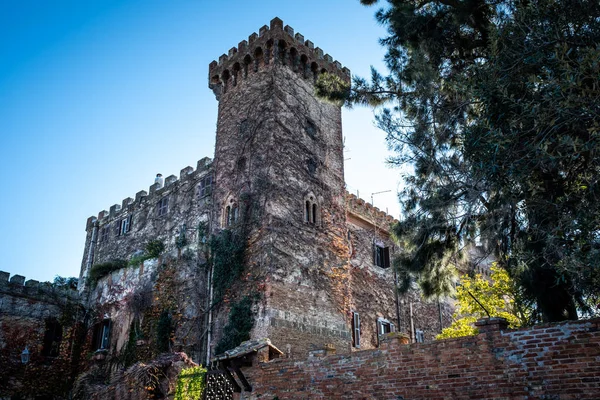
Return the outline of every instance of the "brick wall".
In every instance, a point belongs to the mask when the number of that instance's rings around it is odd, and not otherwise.
[[[600,399],[600,319],[539,326],[525,329],[500,331],[495,323],[479,327],[482,332],[476,336],[418,344],[404,345],[394,336],[387,337],[379,349],[356,352],[351,355],[332,355],[324,357],[310,357],[304,361],[280,359],[243,370],[253,386],[253,393],[244,392],[240,398],[322,399],[510,399]]]

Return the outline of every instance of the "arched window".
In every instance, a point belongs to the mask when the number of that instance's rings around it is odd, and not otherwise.
[[[226,228],[235,225],[239,221],[240,217],[240,211],[237,202],[233,197],[229,197],[227,201],[226,200],[226,205],[224,209],[222,221],[222,227]]]
[[[319,215],[319,208],[316,197],[312,194],[308,194],[304,200],[304,222],[312,224],[318,224],[320,220]]]

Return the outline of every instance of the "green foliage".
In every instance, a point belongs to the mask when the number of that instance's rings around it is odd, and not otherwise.
[[[150,257],[151,258],[157,258],[164,252],[165,248],[165,247],[164,243],[160,240],[150,240],[146,245],[146,249],[145,247],[146,252]]]
[[[116,259],[104,263],[96,264],[92,266],[89,272],[89,280],[93,287],[97,283],[99,279],[113,272],[127,267],[128,264],[127,261],[120,259]]]
[[[178,236],[177,236],[175,244],[178,249],[182,249],[184,247],[188,244],[188,241],[186,236],[185,231],[182,230]]]
[[[400,195],[403,211],[402,221],[394,228],[396,237],[407,247],[396,262],[404,291],[416,280],[427,296],[450,294],[454,266],[461,263],[460,255],[465,244],[478,238],[494,250],[499,264],[519,284],[528,300],[536,302],[546,320],[576,319],[579,311],[593,316],[589,300],[599,298],[600,272],[596,265],[600,254],[600,107],[597,96],[600,85],[600,18],[600,4],[597,0],[465,1],[427,0],[394,1],[376,13],[377,19],[388,29],[388,36],[380,41],[387,49],[385,60],[390,73],[386,77],[373,70],[370,81],[356,77],[348,102],[386,106],[377,117],[378,126],[386,132],[388,145],[396,154],[388,161],[413,173],[406,174],[404,189]],[[362,4],[375,4],[376,0],[362,0]]]
[[[149,255],[144,253],[132,256],[130,260],[128,262],[128,266],[135,267],[139,266],[141,263],[149,259],[154,258]]]
[[[52,284],[55,288],[64,289],[76,290],[78,285],[78,278],[72,277],[64,278],[66,277],[57,276],[56,275]]]
[[[156,331],[156,346],[159,352],[162,353],[169,352],[172,341],[172,336],[174,328],[172,318],[170,312],[164,309],[161,313],[157,322]]]
[[[231,306],[228,322],[223,330],[224,334],[215,349],[215,354],[220,354],[236,347],[243,342],[250,339],[250,332],[254,325],[254,316],[255,314],[253,308],[257,296],[247,296]]]
[[[507,319],[510,328],[516,328],[530,324],[535,314],[531,304],[524,301],[521,290],[509,276],[505,269],[495,266],[491,266],[491,282],[478,274],[473,277],[466,275],[462,277],[456,291],[458,304],[453,317],[454,321],[451,326],[443,329],[442,333],[438,335],[437,339],[453,338],[477,334],[477,330],[473,325],[478,319],[488,317],[501,317]]]
[[[335,74],[324,73],[320,74],[315,85],[315,89],[317,96],[318,96],[334,103],[340,106],[343,105],[350,94],[351,85]]]
[[[178,376],[176,384],[176,390],[174,400],[200,400],[204,392],[206,385],[206,369],[199,366],[186,368],[181,370]]]
[[[210,241],[211,259],[213,266],[213,303],[217,303],[222,300],[226,292],[241,275],[244,268],[246,244],[245,235],[236,230],[223,230],[217,235],[212,236]]]

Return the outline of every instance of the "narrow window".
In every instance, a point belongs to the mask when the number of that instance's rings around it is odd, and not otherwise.
[[[312,212],[311,217],[312,215],[312,221],[310,221],[314,224],[316,224],[317,216],[317,205],[314,203],[313,202],[312,208]]]
[[[234,205],[232,209],[232,223],[234,224],[238,222],[239,216],[239,208],[236,206],[238,205]]]
[[[100,236],[100,242],[107,242],[109,238],[109,228],[105,226],[105,227],[102,228]]]
[[[158,203],[158,216],[162,216],[167,214],[168,210],[168,197],[163,197]]]
[[[122,220],[121,223],[121,234],[125,234],[129,232],[130,232],[131,228],[132,216],[128,216],[128,217]]]
[[[310,202],[307,200],[305,203],[305,222],[310,222],[310,215],[311,209]]]
[[[96,324],[94,327],[92,342],[92,350],[95,351],[100,350],[104,350],[108,349],[110,343],[111,319],[105,319],[101,322]]]
[[[317,128],[314,122],[307,118],[305,126],[305,131],[308,135],[310,137],[313,139],[316,139],[317,135]]]
[[[115,236],[120,236],[121,232],[121,225],[120,221],[115,221],[113,225],[113,229],[115,234]]]
[[[225,212],[225,226],[230,226],[231,224],[231,207],[229,206],[227,206]]]
[[[353,347],[358,348],[360,348],[360,320],[359,313],[353,311],[352,316],[352,321],[353,343]]]
[[[212,190],[212,175],[209,175],[202,179],[198,187],[198,196],[200,199],[210,195]]]

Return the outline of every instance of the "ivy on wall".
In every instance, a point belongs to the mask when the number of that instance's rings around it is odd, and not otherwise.
[[[250,339],[250,333],[254,325],[254,304],[258,299],[260,295],[256,294],[255,295],[247,296],[231,306],[227,325],[223,328],[225,333],[215,348],[215,354],[220,354],[236,347],[243,342]]]
[[[178,376],[176,384],[176,390],[174,400],[199,400],[202,398],[206,385],[206,369],[198,366],[182,369]]]

